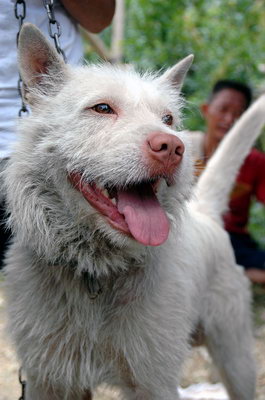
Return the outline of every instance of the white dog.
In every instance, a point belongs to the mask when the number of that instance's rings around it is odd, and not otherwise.
[[[261,98],[243,117],[224,141],[211,161],[192,195],[192,168],[187,134],[176,131],[180,123],[180,87],[192,60],[191,55],[160,76],[148,75],[140,76],[136,72],[107,65],[71,68],[63,63],[52,47],[34,26],[26,24],[21,32],[19,44],[20,70],[26,87],[25,96],[32,108],[32,115],[21,123],[20,138],[5,173],[7,200],[14,237],[6,262],[10,326],[23,367],[27,375],[26,400],[70,400],[91,399],[94,388],[102,382],[121,386],[126,400],[176,400],[181,367],[197,325],[202,330],[209,349],[220,370],[232,400],[253,400],[255,390],[255,365],[252,354],[252,338],[249,305],[250,299],[247,280],[240,268],[236,266],[228,237],[221,225],[221,215],[238,168],[263,124],[265,100]]]

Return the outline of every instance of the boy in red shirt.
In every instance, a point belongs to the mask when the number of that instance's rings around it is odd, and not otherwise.
[[[224,217],[224,221],[225,227],[229,234],[236,258],[238,264],[244,267],[249,278],[254,282],[265,283],[265,251],[258,248],[257,244],[251,237],[247,229],[251,201],[253,197],[257,200],[265,204],[265,154],[255,149],[251,150],[240,170],[232,193],[228,211]],[[244,112],[251,102],[251,90],[245,85],[238,82],[227,80],[217,81],[212,91],[209,101],[201,106],[201,110],[206,122],[207,128],[205,133],[199,132],[190,132],[193,145],[193,156],[195,161],[196,171],[196,175],[200,174],[209,158],[218,146],[220,142],[236,120]]]

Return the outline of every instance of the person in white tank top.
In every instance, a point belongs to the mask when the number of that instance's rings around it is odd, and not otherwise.
[[[8,157],[12,149],[12,145],[16,139],[16,125],[18,113],[21,105],[21,101],[18,94],[17,84],[18,80],[17,53],[16,39],[18,31],[18,21],[15,16],[14,9],[16,0],[1,0],[0,3],[0,158]],[[71,0],[54,1],[54,6],[55,16],[61,27],[60,45],[65,53],[68,63],[73,64],[83,63],[83,51],[81,39],[78,29],[78,23],[82,24],[84,28],[94,33],[100,31],[110,23],[114,13],[115,7],[115,0],[81,0],[77,1]],[[46,10],[44,6],[43,0],[25,0],[26,6],[26,16],[24,22],[30,22],[34,24],[52,41],[49,35],[48,28],[48,19]]]

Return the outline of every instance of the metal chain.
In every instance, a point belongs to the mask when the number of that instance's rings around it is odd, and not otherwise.
[[[61,35],[61,27],[58,21],[56,20],[54,10],[54,0],[43,0],[44,6],[46,10],[48,18],[48,24],[49,33],[50,37],[54,40],[55,47],[57,51],[63,58],[66,63],[66,57],[64,52],[61,47],[59,39]],[[15,4],[14,9],[15,16],[18,21],[19,29],[16,38],[17,47],[20,33],[24,20],[26,17],[26,4],[25,0],[16,0]],[[19,117],[23,117],[23,114],[28,115],[29,111],[23,99],[22,91],[23,83],[22,79],[20,73],[17,86],[20,98],[21,98],[21,106],[18,113]]]
[[[19,399],[20,400],[25,400],[25,393],[26,381],[22,379],[22,368],[20,368],[19,371],[19,382],[21,385],[22,390],[22,394]]]
[[[55,46],[57,51],[63,58],[66,63],[66,58],[65,54],[61,47],[59,37],[60,39],[61,33],[61,28],[60,23],[56,20],[55,16],[54,7],[54,1],[52,0],[43,0],[43,3],[47,13],[49,26],[48,24],[49,34],[50,36],[54,41]]]
[[[16,0],[14,8],[15,17],[17,18],[19,27],[16,39],[17,47],[18,45],[19,35],[25,18],[26,16],[26,4],[24,0]],[[22,87],[23,83],[20,75],[19,73],[19,77],[17,86],[20,98],[21,98],[21,107],[18,113],[19,117],[22,117],[24,113],[25,115],[29,114],[29,111],[23,99],[22,92]]]
[[[18,42],[20,33],[24,20],[26,16],[26,4],[24,0],[16,0],[15,4],[14,9],[15,16],[18,21],[19,28],[18,31],[16,38],[16,43],[18,47]],[[29,110],[27,108],[25,103],[24,102],[22,94],[22,89],[23,81],[22,81],[20,73],[19,74],[18,85],[17,85],[20,98],[21,98],[21,107],[18,113],[19,117],[22,117],[23,113],[27,115],[29,114]],[[20,368],[19,371],[19,382],[21,386],[21,395],[18,400],[25,400],[25,393],[26,381],[22,379],[22,368]]]
[[[64,52],[61,47],[59,39],[61,35],[61,27],[58,21],[56,20],[54,10],[54,4],[53,0],[43,0],[44,6],[46,10],[48,18],[48,23],[49,33],[50,37],[54,40],[55,47],[57,51],[63,58],[66,63],[66,57]],[[18,20],[19,27],[16,39],[17,47],[18,45],[19,36],[26,14],[26,5],[25,0],[16,0],[15,4],[14,9],[15,16]],[[18,87],[18,91],[21,99],[21,107],[18,114],[21,118],[23,113],[30,114],[23,99],[22,92],[22,88],[23,82],[19,73]],[[25,395],[26,381],[22,379],[22,367],[19,370],[19,382],[21,386],[22,393],[19,400],[25,400]]]

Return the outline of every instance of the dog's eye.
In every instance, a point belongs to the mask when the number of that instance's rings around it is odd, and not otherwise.
[[[105,114],[114,114],[114,113],[113,109],[107,104],[105,103],[101,103],[96,105],[90,108],[98,113]]]
[[[166,116],[165,114],[162,118],[162,122],[167,125],[172,125],[173,121],[173,119],[172,115],[168,114]]]

